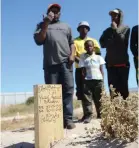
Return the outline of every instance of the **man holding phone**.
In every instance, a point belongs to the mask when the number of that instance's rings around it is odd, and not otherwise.
[[[74,124],[72,119],[73,115],[73,93],[74,89],[73,72],[73,67],[72,65],[74,61],[75,57],[75,52],[74,43],[72,37],[71,29],[67,24],[60,21],[60,14],[61,6],[58,4],[52,4],[48,7],[47,11],[47,15],[45,18],[43,15],[43,22],[39,23],[34,34],[34,39],[37,45],[43,45],[43,64],[45,83],[48,84],[62,84],[63,104],[63,106],[64,128],[71,129],[75,128],[75,124]]]

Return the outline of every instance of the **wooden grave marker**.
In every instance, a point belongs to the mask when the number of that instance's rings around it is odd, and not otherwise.
[[[35,148],[49,148],[51,143],[52,144],[55,141],[62,139],[64,137],[63,122],[63,114],[62,95],[62,86],[60,85],[54,85],[48,84],[50,85],[35,85],[34,88],[34,97],[35,95],[34,104],[34,115],[35,133]]]

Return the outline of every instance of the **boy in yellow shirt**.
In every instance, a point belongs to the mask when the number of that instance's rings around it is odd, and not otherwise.
[[[99,44],[96,39],[91,38],[87,36],[89,31],[90,31],[90,27],[88,22],[84,21],[80,22],[77,28],[77,30],[79,33],[79,37],[75,38],[74,40],[74,44],[76,49],[75,58],[75,69],[76,67],[75,74],[76,91],[76,95],[78,99],[78,100],[82,100],[83,114],[84,114],[81,120],[82,122],[87,118],[88,118],[89,115],[92,114],[92,109],[89,107],[92,106],[92,100],[91,102],[87,100],[83,99],[83,92],[84,78],[82,76],[82,68],[79,68],[79,65],[80,55],[86,52],[84,48],[84,44],[86,40],[91,40],[93,41],[96,54],[101,54],[100,52],[100,48]]]

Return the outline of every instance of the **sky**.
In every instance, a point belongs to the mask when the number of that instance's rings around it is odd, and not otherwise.
[[[47,10],[48,5],[52,3],[58,3],[62,6],[61,13],[61,20],[69,24],[72,29],[73,36],[74,38],[78,36],[77,27],[79,22],[84,21],[88,21],[90,25],[91,29],[89,33],[89,36],[99,40],[103,30],[110,26],[110,17],[108,14],[109,11],[115,8],[119,8],[123,10],[124,14],[124,24],[128,25],[131,28],[138,23],[138,0],[118,0],[114,1],[110,0],[85,0],[64,0],[66,1],[58,0],[53,1],[51,0],[6,0],[2,0],[1,5],[2,10],[1,11],[1,59],[1,92],[33,92],[33,85],[44,84],[43,68],[43,57],[42,46],[37,46],[33,39],[33,34],[36,27],[36,24],[42,21],[42,16]],[[129,56],[131,65],[130,69],[129,82],[129,88],[137,87],[135,76],[135,71],[133,61],[133,56],[131,53],[130,49],[128,49]],[[105,85],[106,89],[108,88],[107,83],[107,72],[104,66],[105,78]],[[101,49],[102,55],[105,58],[106,49]]]

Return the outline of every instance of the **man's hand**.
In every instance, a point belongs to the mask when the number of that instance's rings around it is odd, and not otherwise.
[[[117,24],[113,21],[111,24],[111,26],[113,29],[117,29]]]
[[[52,12],[51,12],[46,16],[43,15],[43,22],[41,26],[42,29],[45,30],[46,30],[46,29],[51,21],[52,21],[54,17],[54,13]]]
[[[49,12],[47,16],[45,16],[47,17],[43,16],[43,21],[46,22],[51,22],[54,18],[54,13],[53,12]]]
[[[71,55],[70,54],[69,61],[69,66],[71,67],[75,60],[75,56]]]

